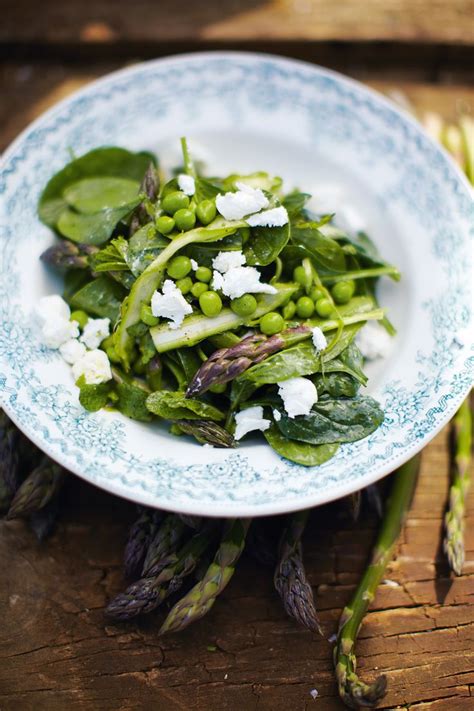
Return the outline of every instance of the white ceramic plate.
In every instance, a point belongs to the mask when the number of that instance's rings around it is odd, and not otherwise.
[[[333,72],[296,61],[269,56],[240,53],[207,53],[180,56],[137,65],[97,81],[51,109],[32,125],[8,149],[1,165],[0,266],[0,392],[3,407],[13,420],[41,449],[78,475],[111,492],[156,507],[212,516],[263,515],[317,505],[352,492],[384,476],[425,446],[453,414],[470,387],[473,358],[469,340],[472,312],[472,268],[468,234],[472,225],[472,198],[469,186],[447,156],[422,131],[419,126],[378,94]],[[41,347],[32,319],[33,306],[42,295],[61,291],[61,283],[37,259],[54,237],[36,218],[36,199],[49,177],[68,161],[70,147],[78,155],[103,144],[156,151],[169,166],[177,161],[179,136],[186,135],[199,157],[206,157],[210,173],[265,171],[282,175],[287,184],[317,193],[329,184],[341,187],[343,204],[355,208],[386,258],[399,266],[404,276],[400,284],[384,281],[379,295],[399,330],[390,357],[370,370],[370,393],[380,400],[387,415],[384,423],[370,438],[342,447],[336,458],[317,468],[307,468],[284,461],[259,439],[245,442],[235,451],[205,449],[185,438],[171,437],[164,425],[142,425],[110,412],[87,413],[80,408],[70,370],[57,353]]]

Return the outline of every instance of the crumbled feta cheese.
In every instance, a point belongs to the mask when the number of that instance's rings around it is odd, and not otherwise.
[[[84,328],[80,340],[91,350],[98,348],[102,341],[110,335],[110,318],[97,319],[89,318]]]
[[[53,319],[54,318],[68,320],[70,316],[70,307],[61,296],[55,294],[41,298],[38,303],[35,309],[36,315],[41,322],[44,323]]]
[[[318,396],[316,388],[312,381],[307,378],[301,377],[295,377],[278,383],[279,389],[278,393],[283,401],[285,409],[289,417],[293,418],[298,415],[308,415],[312,407],[318,401]]]
[[[358,332],[355,341],[363,356],[368,360],[373,360],[386,357],[390,351],[391,347],[391,337],[383,327],[375,321],[368,321]]]
[[[312,341],[316,350],[320,351],[324,350],[327,346],[327,340],[320,327],[313,327],[312,330]]]
[[[174,282],[170,280],[165,280],[162,289],[162,293],[155,291],[151,300],[151,307],[153,315],[157,317],[163,317],[171,320],[170,328],[175,329],[179,327],[183,321],[185,315],[192,313],[192,307],[186,300],[181,292],[176,286]]]
[[[77,339],[75,338],[69,340],[62,344],[59,348],[60,353],[63,358],[67,363],[72,365],[76,362],[83,357],[86,352],[86,346]]]
[[[239,220],[268,206],[269,202],[262,190],[253,188],[241,182],[237,182],[235,186],[239,189],[235,192],[229,192],[217,195],[216,200],[216,206],[219,213],[227,220]]]
[[[252,227],[260,226],[263,227],[279,227],[288,223],[288,214],[286,209],[282,206],[263,211],[252,215],[246,219],[247,224]]]
[[[263,417],[263,406],[254,406],[238,412],[235,417],[236,427],[234,438],[239,441],[243,436],[252,431],[256,430],[265,431],[270,427],[271,421]]]
[[[71,321],[68,319],[56,316],[53,316],[45,322],[41,330],[41,334],[42,342],[48,347],[54,349],[58,349],[62,344],[71,339],[79,337],[79,327],[77,321]]]
[[[246,259],[242,251],[232,250],[234,251],[222,251],[212,260],[213,268],[223,274],[234,268],[245,265]]]
[[[185,174],[179,174],[177,179],[180,190],[189,196],[193,196],[195,192],[195,181],[193,177]]]
[[[273,294],[277,293],[276,288],[271,285],[259,282],[261,275],[255,267],[244,267],[240,266],[229,270],[223,275],[216,271],[213,272],[213,285],[214,289],[221,290],[223,294],[227,296],[231,299],[235,299],[247,293],[260,293]]]
[[[191,264],[191,267],[193,271],[198,271],[196,270],[200,267],[199,266],[197,262],[197,261],[191,258],[190,260]]]
[[[101,350],[97,349],[88,351],[77,361],[73,364],[72,369],[73,375],[76,382],[83,375],[87,385],[97,385],[109,381],[112,377],[109,360],[105,352]]]
[[[278,410],[274,409],[273,410],[273,415],[274,419],[276,422],[280,421],[282,417],[280,412]]]

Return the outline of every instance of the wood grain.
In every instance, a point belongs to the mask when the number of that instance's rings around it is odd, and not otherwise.
[[[183,41],[194,43],[199,40],[228,41],[258,40],[365,41],[394,41],[452,44],[472,44],[472,0],[367,0],[362,5],[359,0],[228,0],[200,2],[184,0],[161,0],[152,4],[147,0],[135,0],[132,5],[124,0],[97,0],[92,4],[71,0],[44,0],[39,11],[37,5],[29,0],[3,0],[0,39],[4,41],[52,42],[113,43],[121,40],[152,43]]]
[[[365,509],[360,522],[354,527],[341,504],[331,504],[314,512],[305,540],[305,557],[325,632],[324,640],[300,629],[285,617],[272,585],[272,571],[264,569],[249,557],[242,560],[238,572],[210,615],[180,635],[163,639],[156,637],[163,612],[137,623],[112,624],[103,617],[103,608],[111,596],[123,588],[121,558],[127,527],[135,515],[133,506],[73,478],[70,483],[60,524],[52,539],[40,546],[21,522],[0,523],[0,558],[3,564],[0,591],[0,711],[86,711],[143,709],[281,711],[315,709],[342,711],[332,673],[330,637],[366,563],[378,522]],[[467,512],[466,565],[463,577],[452,579],[440,548],[443,514],[448,485],[447,429],[424,450],[420,483],[395,557],[361,630],[357,648],[360,674],[369,680],[382,671],[389,677],[389,691],[381,709],[408,708],[418,711],[468,711],[474,705],[474,488],[470,493]],[[110,66],[68,69],[57,65],[34,67],[10,65],[0,76],[0,90],[5,101],[0,103],[0,143],[2,147],[41,110],[105,70]],[[419,112],[435,108],[452,121],[461,107],[474,107],[474,90],[469,87],[375,81],[371,83],[384,92],[401,87]],[[314,702],[309,692],[316,688],[320,694]]]

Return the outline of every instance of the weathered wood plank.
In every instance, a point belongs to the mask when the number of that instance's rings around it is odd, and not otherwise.
[[[50,43],[78,42],[86,44],[111,44],[122,41],[159,43],[177,41],[194,43],[199,40],[230,41],[254,40],[341,41],[395,41],[455,44],[472,44],[472,0],[452,0],[447,3],[441,0],[366,0],[362,8],[359,0],[268,0],[209,0],[205,3],[182,0],[162,0],[156,4],[145,0],[135,0],[132,6],[124,0],[98,0],[91,6],[77,0],[44,0],[40,9],[28,0],[3,0],[0,38],[4,41],[16,41]]]

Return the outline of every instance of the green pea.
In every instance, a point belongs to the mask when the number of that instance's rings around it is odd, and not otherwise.
[[[183,255],[180,255],[173,258],[169,263],[167,267],[167,273],[171,278],[176,279],[181,279],[187,276],[190,272],[192,268],[191,262],[189,258]]]
[[[325,291],[321,287],[315,286],[311,288],[309,295],[312,300],[316,303],[318,299],[319,299],[325,296]]]
[[[187,208],[189,206],[190,200],[188,196],[184,192],[180,191],[175,191],[166,195],[163,199],[161,205],[162,209],[166,212],[172,215],[178,210]]]
[[[175,221],[173,218],[166,215],[161,215],[156,221],[156,228],[161,234],[166,235],[172,232],[175,226]]]
[[[87,323],[89,319],[89,317],[86,312],[85,312],[81,310],[76,310],[71,313],[70,320],[73,321],[77,321],[81,329],[85,329],[84,328]]]
[[[196,215],[199,220],[203,225],[207,225],[215,219],[217,213],[216,208],[215,201],[206,199],[202,201],[197,205],[196,210]]]
[[[296,310],[297,314],[300,318],[310,318],[313,314],[315,306],[313,302],[309,296],[303,296],[298,299],[296,306]]]
[[[209,267],[201,266],[196,270],[195,275],[196,279],[201,282],[209,283],[211,281],[212,277],[212,271]]]
[[[152,311],[151,306],[144,303],[141,304],[140,311],[140,320],[147,325],[151,327],[157,325],[159,322],[159,318],[153,315]]]
[[[255,297],[251,294],[245,294],[233,300],[232,300],[230,305],[233,312],[242,317],[249,316],[254,313],[257,307],[257,302]]]
[[[193,286],[193,282],[191,278],[188,276],[187,277],[180,279],[176,281],[176,285],[183,295],[184,295],[188,294],[191,290]]]
[[[199,300],[199,305],[202,311],[206,316],[211,317],[217,316],[221,312],[222,308],[222,302],[221,298],[217,292],[209,290],[200,295]]]
[[[121,360],[116,351],[115,347],[114,346],[110,346],[105,349],[105,351],[110,362],[119,363]]]
[[[332,287],[331,292],[334,299],[336,303],[343,304],[349,302],[353,295],[355,290],[355,284],[353,280],[344,281],[338,282]]]
[[[196,222],[196,216],[194,212],[188,209],[181,209],[174,213],[174,218],[177,226],[179,230],[185,231],[189,230],[193,228]]]
[[[295,302],[290,300],[283,308],[283,316],[285,320],[290,320],[295,315],[296,311],[296,306]]]
[[[260,320],[260,329],[263,334],[268,335],[273,335],[280,332],[284,326],[284,320],[280,313],[274,312],[269,312],[263,316]]]
[[[295,268],[293,273],[293,277],[295,281],[301,285],[306,288],[310,286],[311,280],[311,275],[308,274],[304,267],[305,266],[300,265]]]
[[[333,305],[329,299],[325,297],[318,299],[315,305],[315,308],[318,315],[323,318],[327,318],[331,313],[333,309]]]
[[[191,288],[191,292],[194,297],[198,298],[209,289],[208,285],[204,283],[200,282],[196,282]]]
[[[221,394],[225,392],[227,388],[227,383],[218,383],[213,385],[209,388],[210,392],[217,394]]]

